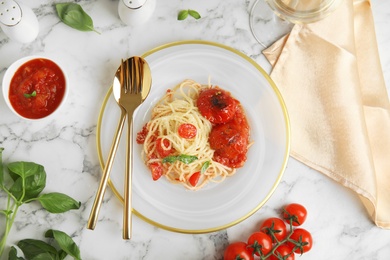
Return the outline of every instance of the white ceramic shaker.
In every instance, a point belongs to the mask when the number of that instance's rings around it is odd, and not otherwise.
[[[147,21],[151,16],[154,11],[156,3],[156,0],[119,0],[118,9],[119,17],[125,24],[130,25],[138,25],[143,23]]]
[[[7,36],[13,40],[23,43],[28,43],[33,41],[37,37],[39,30],[39,24],[37,18],[32,10],[28,7],[22,4],[16,2],[12,0],[0,0],[0,26],[3,31]]]

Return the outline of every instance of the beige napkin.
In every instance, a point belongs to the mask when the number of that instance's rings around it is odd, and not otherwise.
[[[367,209],[368,213],[378,227],[390,228],[390,106],[378,54],[372,14],[369,0],[345,0],[338,10],[322,21],[307,25],[295,25],[291,33],[274,44],[263,52],[274,68],[270,75],[279,88],[286,103],[291,122],[291,156],[306,164],[356,192]]]

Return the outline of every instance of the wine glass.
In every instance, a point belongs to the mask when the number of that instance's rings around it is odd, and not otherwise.
[[[344,0],[256,0],[250,12],[250,29],[256,40],[265,48],[269,46],[281,37],[291,31],[294,24],[304,24],[318,21],[324,18],[334,11],[340,4]]]

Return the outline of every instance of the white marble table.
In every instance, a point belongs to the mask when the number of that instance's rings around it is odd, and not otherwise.
[[[273,195],[263,208],[246,220],[228,229],[213,233],[195,235],[170,232],[153,226],[134,216],[133,223],[133,237],[129,242],[121,239],[122,219],[122,206],[110,190],[106,194],[98,225],[94,231],[85,228],[101,174],[96,148],[96,131],[97,119],[101,104],[121,58],[141,54],[150,49],[172,41],[195,39],[214,41],[231,46],[253,58],[268,71],[269,66],[260,52],[261,48],[251,35],[248,22],[249,11],[254,1],[216,0],[205,1],[191,0],[157,1],[156,13],[145,25],[135,28],[123,25],[117,14],[118,1],[78,1],[91,16],[100,34],[76,31],[59,22],[52,1],[47,0],[35,1],[19,0],[33,9],[39,19],[40,31],[37,39],[28,45],[10,41],[0,30],[0,80],[9,64],[21,57],[34,54],[49,54],[60,58],[65,65],[70,81],[70,93],[66,105],[54,120],[39,122],[25,122],[13,115],[5,105],[4,100],[0,98],[0,146],[5,148],[4,161],[28,160],[38,162],[45,166],[48,176],[46,191],[58,191],[68,194],[82,202],[80,210],[58,215],[47,214],[35,204],[24,206],[19,212],[9,238],[7,247],[26,237],[41,239],[48,228],[60,229],[70,234],[80,247],[82,257],[87,260],[98,259],[222,259],[224,248],[232,241],[245,240],[251,232],[257,229],[260,221],[267,217],[276,215],[277,209],[287,202],[300,202],[308,208],[309,215],[305,228],[312,232],[315,242],[313,250],[297,259],[360,259],[375,260],[390,259],[390,230],[383,230],[373,224],[355,194],[321,174],[290,158],[283,179]],[[390,52],[388,47],[390,43],[390,1],[373,0],[372,3],[381,59],[386,82],[390,87]],[[204,17],[197,21],[190,19],[180,22],[175,19],[179,9],[197,9]],[[0,259],[8,259],[5,253]]]

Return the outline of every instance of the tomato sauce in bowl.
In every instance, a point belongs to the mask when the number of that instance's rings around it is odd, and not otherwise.
[[[66,90],[66,81],[64,73],[56,63],[46,58],[34,58],[22,64],[15,72],[10,81],[8,94],[9,102],[16,113],[25,118],[32,119],[38,119],[46,117],[54,112],[59,107],[65,96]]]

